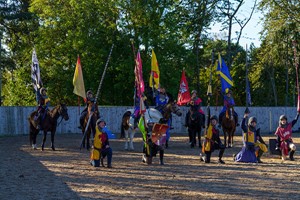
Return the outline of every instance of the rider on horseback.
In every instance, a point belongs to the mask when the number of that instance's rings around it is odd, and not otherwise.
[[[191,94],[192,94],[191,99],[191,101],[187,103],[187,106],[190,106],[190,108],[186,115],[185,120],[185,125],[187,128],[188,124],[188,120],[190,116],[191,113],[194,113],[194,111],[198,111],[203,117],[202,120],[203,118],[203,126],[205,123],[205,116],[204,112],[201,107],[201,105],[202,99],[197,96],[197,91],[195,90],[193,90]]]
[[[97,108],[95,107],[96,103],[95,101],[96,101],[94,97],[93,92],[90,90],[88,90],[86,94],[86,106],[82,112],[80,118],[80,126],[78,128],[82,129],[84,122],[84,120],[88,112],[88,106],[91,104],[93,104],[92,110],[90,111],[94,112]],[[98,113],[98,118],[100,117],[98,111],[97,115]]]
[[[149,107],[146,101],[147,99],[147,98],[144,94],[143,92],[141,99],[137,96],[135,96],[134,107],[134,113],[133,111],[132,116],[134,119],[134,128],[136,128],[141,115],[140,114],[141,108],[141,104],[140,100],[142,100],[143,101],[146,108],[147,110]]]
[[[38,130],[42,128],[41,125],[41,123],[44,118],[46,113],[47,113],[49,105],[50,105],[50,99],[47,95],[46,93],[47,91],[46,89],[42,87],[39,91],[38,96],[38,107],[37,112],[35,117],[35,121],[37,125],[37,127],[36,127]]]
[[[223,94],[224,101],[224,105],[222,110],[219,115],[219,125],[220,127],[222,123],[222,119],[226,111],[229,107],[233,107],[235,104],[234,100],[232,96],[232,92],[228,87],[225,91],[225,95]],[[236,125],[237,126],[239,126],[238,120],[238,116],[236,112],[234,110],[234,117]]]

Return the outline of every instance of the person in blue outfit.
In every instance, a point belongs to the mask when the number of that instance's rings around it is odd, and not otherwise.
[[[219,126],[223,125],[222,124],[222,121],[223,117],[225,114],[226,110],[230,107],[236,106],[235,105],[234,98],[232,96],[232,92],[228,87],[225,91],[225,94],[222,93],[224,101],[224,105],[222,110],[221,111],[219,115]],[[236,124],[236,126],[239,126],[238,121],[238,116],[236,112],[234,110],[234,117]]]
[[[260,129],[258,128],[259,129],[256,128],[257,124],[257,120],[256,117],[250,117],[248,121],[248,125],[247,126],[247,121],[249,113],[245,113],[244,116],[241,127],[243,131],[243,146],[241,151],[236,155],[234,155],[234,161],[239,162],[244,162],[255,163],[257,162],[262,164],[261,157],[265,151],[266,153],[268,150],[266,143],[265,143],[260,134]]]

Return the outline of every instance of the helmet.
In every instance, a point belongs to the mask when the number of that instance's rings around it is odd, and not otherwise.
[[[47,91],[46,88],[42,87],[41,89],[40,87],[40,94],[44,93],[43,92],[43,91]]]
[[[104,122],[106,124],[105,120],[100,118],[96,121],[96,123],[97,125],[102,122]]]
[[[92,94],[94,93],[90,90],[88,90],[86,94],[88,96],[90,95],[88,94]]]
[[[216,120],[218,123],[218,117],[215,115],[214,115],[210,117],[210,120]]]
[[[252,121],[253,122],[257,123],[257,118],[255,117],[250,117],[248,123],[248,125],[251,125]]]
[[[196,90],[192,90],[191,94],[192,94],[196,93],[197,95],[197,91]]]
[[[280,121],[284,119],[287,120],[287,116],[285,115],[281,115],[279,119]]]

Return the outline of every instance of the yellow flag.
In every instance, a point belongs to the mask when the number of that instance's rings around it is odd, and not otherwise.
[[[153,87],[153,80],[154,82],[154,86],[157,90],[158,89],[159,83],[159,78],[160,74],[157,60],[156,56],[153,49],[152,48],[152,53],[151,68],[151,72],[150,76],[149,85],[151,87]]]
[[[80,59],[78,55],[78,57],[76,67],[73,79],[73,83],[74,87],[73,93],[77,95],[82,97],[82,98],[86,99],[85,87],[84,85],[82,69]]]

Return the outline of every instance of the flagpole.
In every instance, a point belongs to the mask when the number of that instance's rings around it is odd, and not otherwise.
[[[134,57],[134,62],[136,67],[136,57],[134,44],[134,40],[132,39],[130,39],[133,53]],[[136,84],[136,80],[134,82],[134,102],[133,106],[135,106],[136,102],[136,86],[137,88]],[[134,78],[136,79],[136,77]]]
[[[113,43],[110,50],[107,60],[105,65],[104,70],[102,74],[102,75],[98,88],[95,99],[95,102],[97,102],[98,96],[99,96],[101,87],[106,73],[109,61],[110,61],[111,56],[114,45],[114,43]]]
[[[299,69],[297,55],[297,48],[296,50],[297,44],[295,40],[291,41],[293,42],[294,52],[294,62],[296,70],[296,85],[298,97],[297,108],[297,112],[300,112],[300,100],[299,85],[298,70]]]
[[[212,68],[214,61],[214,48],[212,51],[212,56],[210,70],[210,77],[208,87],[207,94],[208,98],[207,105],[207,115],[206,120],[207,120],[205,125],[204,136],[208,133],[207,132],[210,122],[210,99],[212,95],[212,85],[211,87],[212,79]],[[209,142],[205,137],[204,142],[202,146],[202,153],[205,153],[205,147],[207,142]],[[201,154],[200,155],[201,157]]]

